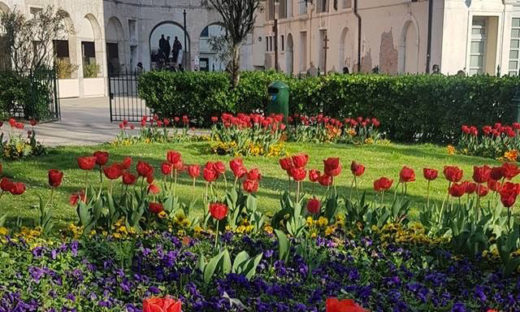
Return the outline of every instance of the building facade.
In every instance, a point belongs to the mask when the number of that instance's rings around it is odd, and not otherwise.
[[[390,74],[428,72],[437,64],[443,74],[454,74],[462,70],[468,74],[486,73],[493,74],[518,73],[519,68],[520,1],[515,0],[291,0],[266,0],[263,14],[258,15],[262,20],[255,31],[254,42],[256,49],[263,51],[263,57],[254,58],[256,67],[275,68],[275,18],[278,25],[278,59],[279,69],[292,74],[307,73],[313,66],[323,72],[341,72],[346,68],[351,72],[359,71],[364,72],[377,71]]]

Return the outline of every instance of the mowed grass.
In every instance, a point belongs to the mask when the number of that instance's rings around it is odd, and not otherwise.
[[[8,194],[0,198],[0,214],[8,213],[8,224],[13,222],[19,217],[28,222],[39,214],[36,208],[40,195],[47,199],[49,195],[47,180],[47,169],[59,169],[65,172],[64,183],[57,191],[53,215],[60,226],[77,221],[75,209],[68,204],[70,194],[79,190],[85,185],[85,172],[78,169],[76,159],[81,156],[88,155],[98,150],[110,151],[110,163],[121,160],[128,155],[135,159],[132,168],[133,172],[138,159],[152,163],[155,167],[156,179],[161,181],[160,164],[164,161],[167,150],[176,150],[182,153],[183,161],[187,164],[204,164],[208,161],[222,160],[227,164],[233,157],[210,154],[208,143],[185,143],[181,144],[142,144],[125,147],[114,147],[110,145],[104,145],[88,147],[62,147],[49,150],[48,155],[21,161],[3,163],[4,176],[26,183],[28,188],[24,195],[16,197]],[[431,199],[440,202],[445,198],[447,183],[442,176],[442,168],[446,165],[457,165],[464,169],[465,178],[471,179],[473,165],[498,164],[493,159],[447,154],[446,148],[432,145],[402,145],[398,144],[357,146],[334,144],[291,144],[286,145],[289,154],[304,152],[309,154],[310,160],[307,167],[323,170],[323,159],[330,157],[340,157],[344,169],[340,177],[336,179],[338,193],[349,197],[352,178],[349,168],[352,160],[366,165],[366,172],[360,181],[360,186],[370,199],[375,197],[372,187],[374,180],[382,176],[393,178],[397,184],[400,169],[405,165],[415,169],[417,178],[415,182],[409,184],[408,193],[415,209],[425,203],[427,183],[421,173],[424,167],[439,169],[440,179],[431,183]],[[287,174],[279,168],[278,158],[249,157],[243,159],[247,168],[259,168],[263,175],[258,194],[260,209],[269,215],[278,210],[280,194],[288,188]],[[177,192],[183,202],[189,203],[195,197],[201,198],[204,193],[204,183],[202,179],[198,180],[195,192],[192,191],[190,178],[186,174],[182,174]],[[319,195],[324,193],[325,188],[306,182],[303,189],[308,194],[315,192]],[[89,172],[88,177],[92,183],[99,183],[99,172]],[[200,200],[196,213],[202,213],[203,207]],[[228,182],[232,180],[232,173],[227,171]],[[385,196],[390,201],[393,196]]]

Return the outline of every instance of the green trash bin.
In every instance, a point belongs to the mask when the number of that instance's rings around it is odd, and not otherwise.
[[[289,114],[289,87],[284,83],[280,81],[275,81],[268,86],[268,93],[269,99],[267,109],[267,115],[274,114],[283,114],[285,118],[285,123],[287,123]]]

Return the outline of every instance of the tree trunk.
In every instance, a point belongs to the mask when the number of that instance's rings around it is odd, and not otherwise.
[[[232,87],[235,88],[238,86],[240,78],[240,73],[239,69],[240,65],[240,45],[235,44],[234,46],[233,44],[233,53],[231,69],[232,81]]]

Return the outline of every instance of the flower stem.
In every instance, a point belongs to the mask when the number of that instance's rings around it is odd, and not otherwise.
[[[218,244],[219,230],[219,220],[217,220],[216,230],[215,241],[214,249],[217,249]]]

